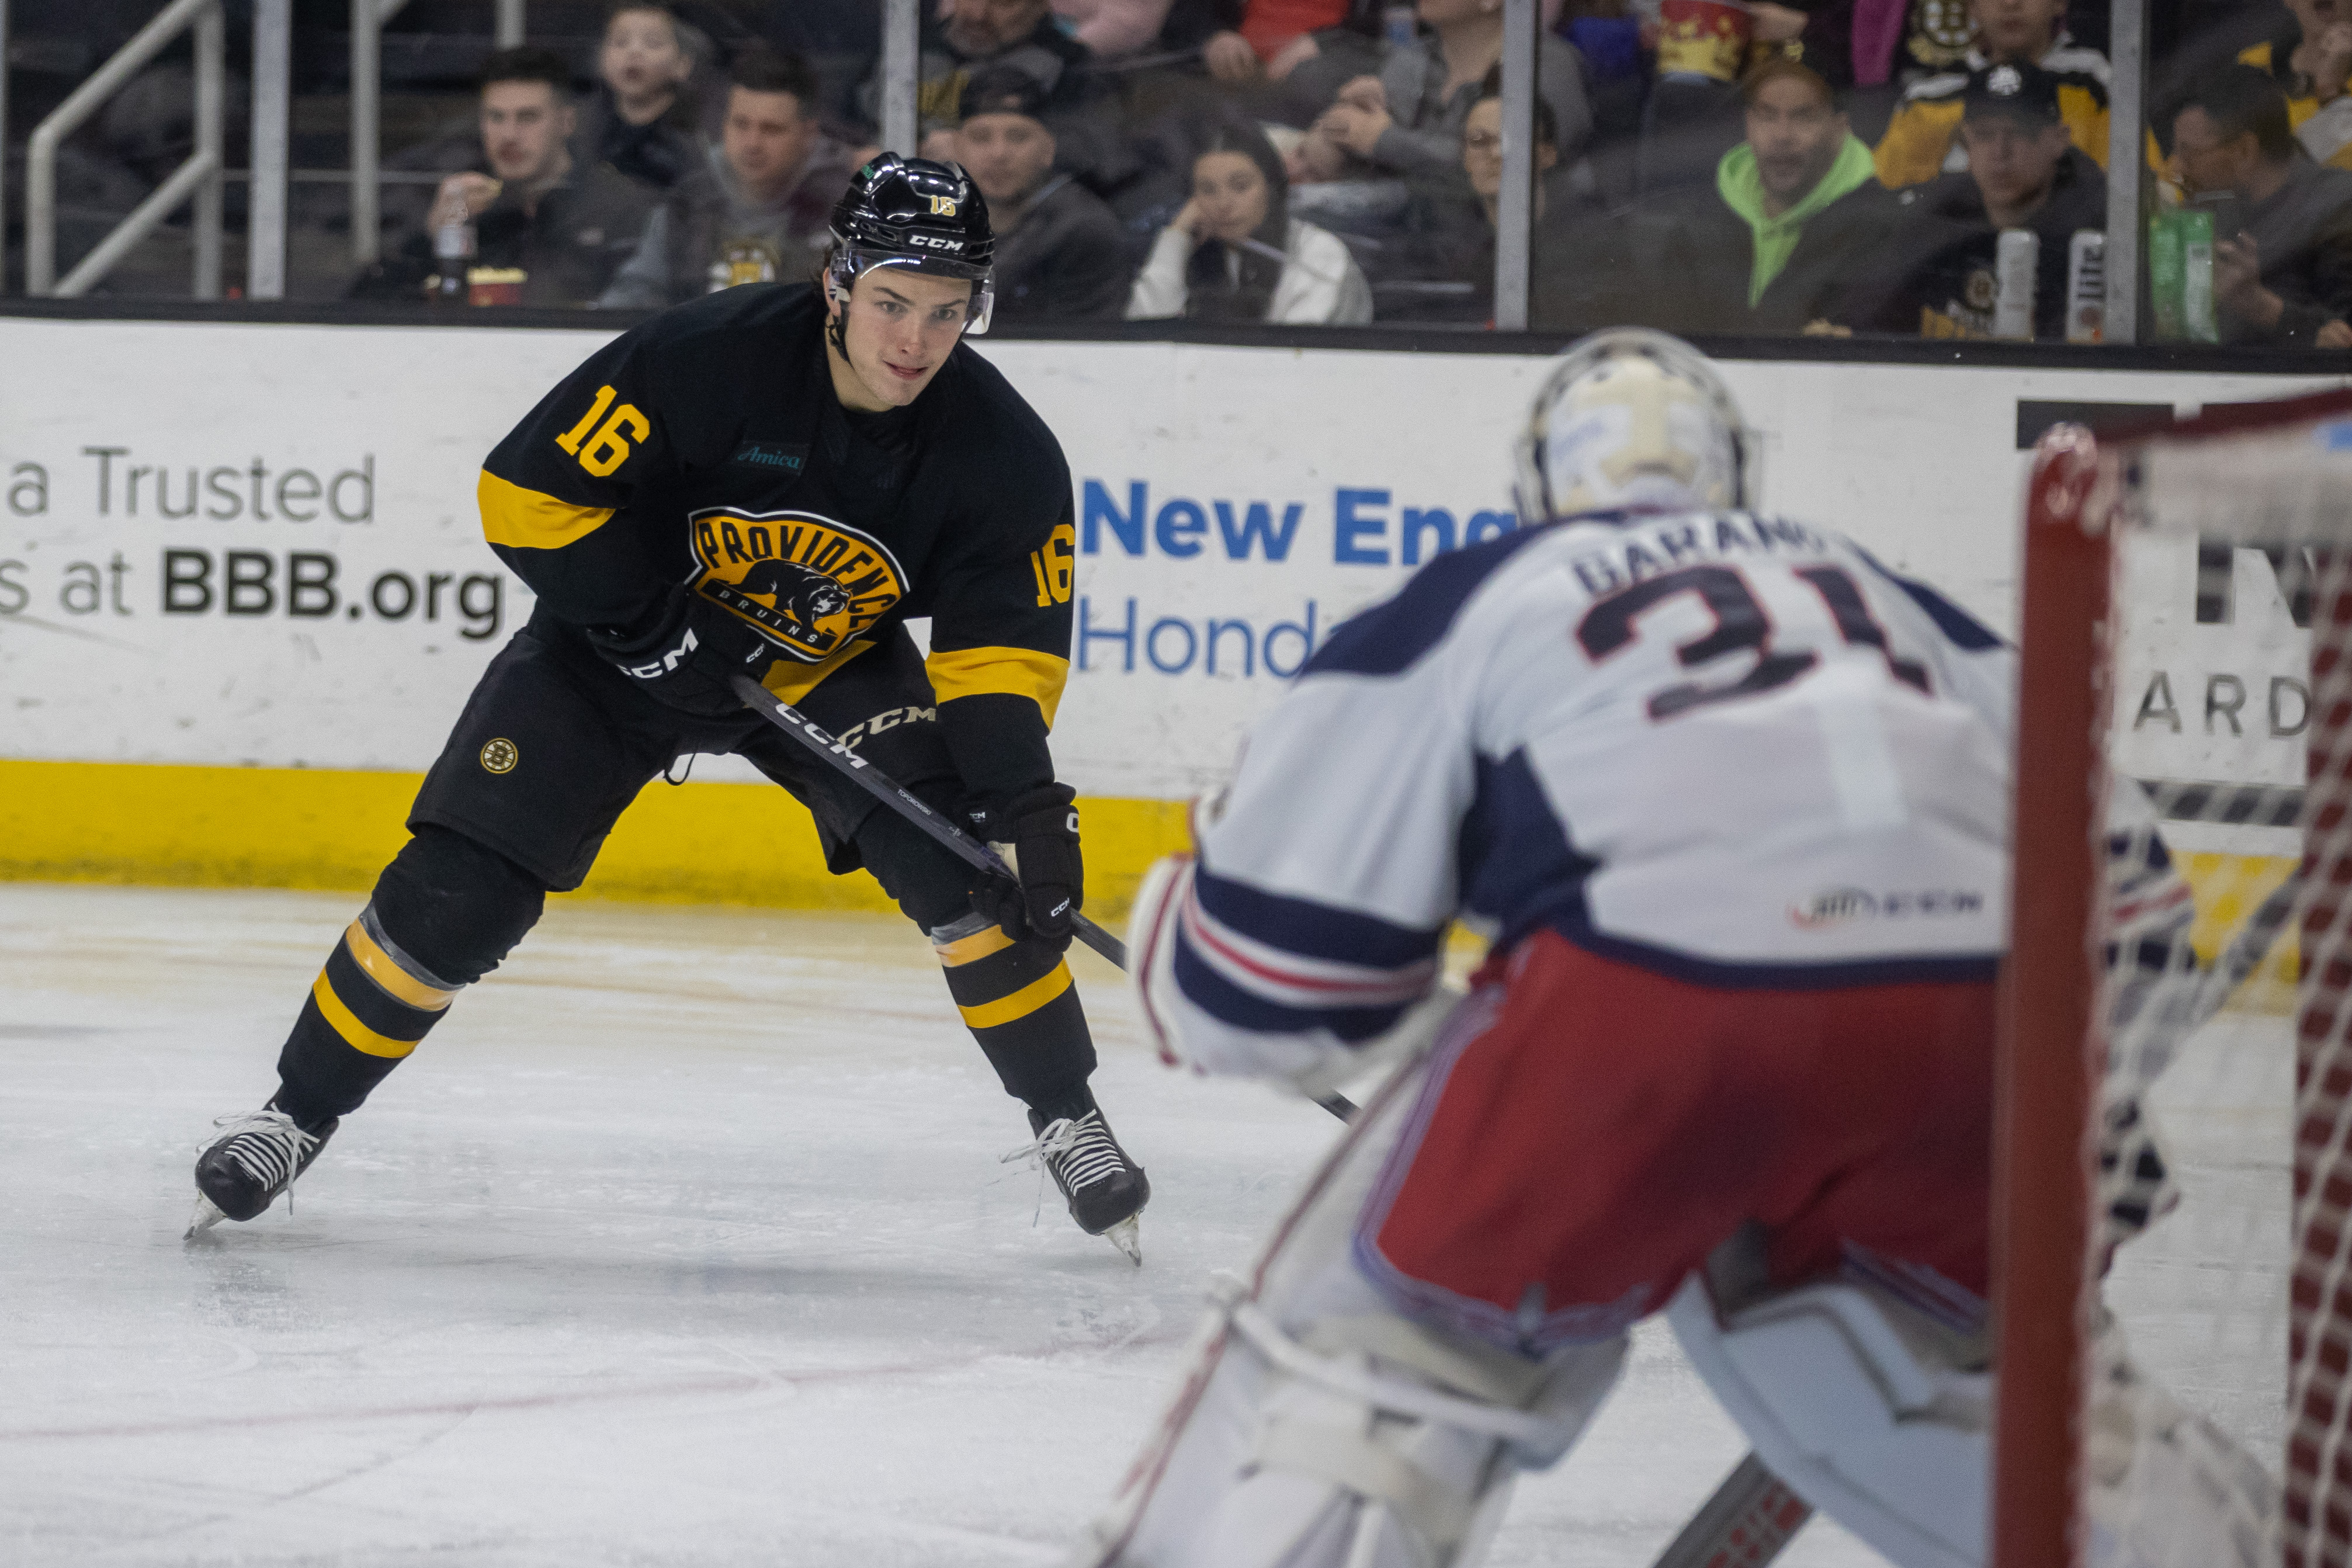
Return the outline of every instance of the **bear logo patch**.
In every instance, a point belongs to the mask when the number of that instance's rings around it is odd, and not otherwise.
[[[905,594],[905,575],[887,546],[863,531],[814,514],[799,512],[752,513],[717,508],[691,515],[691,545],[700,570],[691,586],[750,623],[786,655],[806,662],[821,662],[890,611]]]

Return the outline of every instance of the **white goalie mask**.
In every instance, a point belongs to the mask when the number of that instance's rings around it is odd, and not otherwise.
[[[1570,346],[1537,397],[1517,447],[1517,500],[1523,524],[1531,526],[1566,516],[1605,510],[1653,511],[1754,505],[1753,444],[1737,405],[1704,355],[1678,338],[1650,329],[1621,328],[1596,332]]]

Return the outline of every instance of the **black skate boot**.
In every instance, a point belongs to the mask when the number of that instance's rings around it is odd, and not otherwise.
[[[304,1130],[272,1104],[258,1111],[216,1119],[221,1132],[201,1153],[194,1173],[200,1196],[186,1236],[191,1237],[225,1218],[243,1222],[258,1215],[308,1168],[340,1123],[332,1118],[312,1130]]]
[[[1139,1267],[1141,1261],[1139,1218],[1151,1194],[1147,1175],[1118,1143],[1088,1090],[1082,1089],[1074,1097],[1044,1109],[1031,1108],[1027,1117],[1037,1142],[1008,1155],[1008,1160],[1028,1156],[1041,1161],[1066,1200],[1072,1218],[1087,1234],[1104,1237]]]

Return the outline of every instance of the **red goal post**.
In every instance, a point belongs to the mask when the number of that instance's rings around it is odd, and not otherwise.
[[[2096,438],[2077,426],[2053,429],[2037,447],[2029,484],[2023,567],[2011,958],[2004,973],[1995,1159],[1993,1301],[2000,1375],[1994,1430],[1993,1568],[2074,1568],[2083,1559],[2086,1376],[2105,1250],[2098,1235],[2102,1098],[2110,1050],[2106,992],[2105,805],[2117,766],[2119,726],[2141,729],[2152,709],[2183,732],[2169,687],[2122,689],[2123,647],[2137,617],[2157,624],[2183,607],[2141,605],[2125,560],[2136,550],[2218,555],[2222,589],[2193,618],[2226,619],[2242,551],[2265,552],[2311,630],[2301,730],[2306,773],[2266,790],[2227,777],[2144,779],[2166,829],[2228,831],[2259,811],[2303,876],[2293,913],[2302,963],[2293,1001],[2294,1104],[2278,1125],[2292,1128],[2293,1205],[2283,1249],[2289,1284],[2284,1336],[2217,1321],[2215,1341],[2285,1342],[2284,1451],[2258,1455],[2283,1481],[2278,1560],[2291,1568],[2352,1566],[2352,391],[2230,408],[2135,437]],[[2259,900],[2199,887],[2200,956],[2208,960]],[[2209,684],[2203,727],[2241,734],[2238,707],[2217,708]],[[2281,734],[2281,675],[2270,682],[2272,761]]]

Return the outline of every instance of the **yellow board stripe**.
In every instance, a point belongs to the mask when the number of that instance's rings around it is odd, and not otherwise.
[[[1003,694],[1028,697],[1037,703],[1050,729],[1068,677],[1067,658],[1020,647],[987,647],[950,651],[932,651],[925,664],[938,700],[942,704],[962,697],[983,694]]]
[[[599,528],[614,515],[614,509],[578,506],[512,483],[485,469],[478,482],[478,499],[486,539],[492,544],[519,548],[554,550],[568,546]]]
[[[1066,961],[1047,975],[999,1000],[975,1006],[962,1006],[959,1009],[968,1026],[975,1030],[1006,1025],[1039,1010],[1071,988],[1073,979]]]
[[[379,1034],[363,1024],[334,993],[323,971],[313,985],[312,996],[326,1020],[346,1042],[362,1053],[380,1058],[399,1059],[412,1053],[417,1042],[398,1040]]]
[[[819,684],[846,662],[874,646],[869,640],[852,640],[814,667],[779,658],[761,679],[761,685],[786,704],[797,706]]]
[[[1005,935],[1001,927],[992,925],[981,931],[942,945],[935,944],[934,950],[943,967],[951,968],[971,963],[1013,945],[1013,939]]]
[[[352,956],[370,979],[394,999],[421,1011],[439,1011],[447,1008],[456,994],[431,985],[414,977],[375,942],[360,921],[353,921],[344,934]]]

